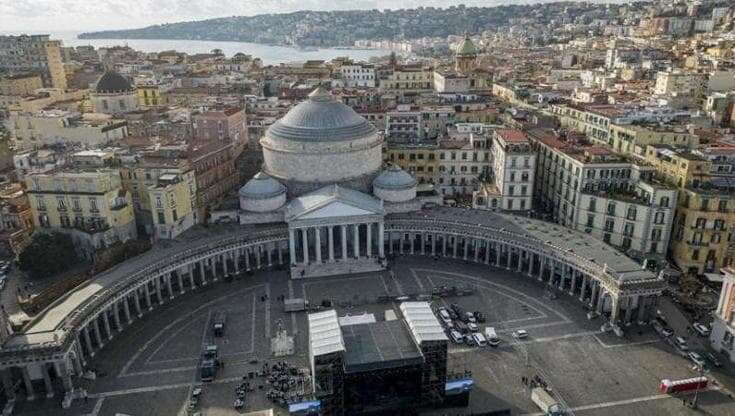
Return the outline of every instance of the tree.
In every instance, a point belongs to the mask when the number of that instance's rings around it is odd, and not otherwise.
[[[74,243],[69,235],[58,233],[54,233],[48,234],[42,233],[34,236],[31,242],[19,256],[19,265],[20,269],[26,272],[33,278],[43,278],[67,271],[73,266],[79,263],[79,259],[75,250]]]

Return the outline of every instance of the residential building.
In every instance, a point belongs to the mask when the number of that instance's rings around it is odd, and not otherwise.
[[[532,201],[534,193],[534,175],[536,163],[536,155],[526,134],[520,130],[510,129],[499,129],[494,132],[492,148],[493,170],[493,179],[473,195],[473,207],[480,209],[485,209],[509,211],[527,211],[532,209]]]
[[[248,140],[247,129],[247,121],[244,109],[231,107],[222,109],[213,109],[197,114],[193,115],[194,129],[194,134],[197,139],[208,141],[212,140],[223,141],[227,139],[231,140],[237,145],[241,147],[247,144]]]
[[[175,238],[184,231],[195,225],[197,220],[196,205],[196,188],[194,184],[194,172],[190,171],[184,174],[165,173],[159,176],[155,185],[148,188],[148,198],[151,202],[154,235],[154,239],[166,239]]]
[[[41,76],[36,73],[30,72],[32,73],[21,73],[13,75],[5,76],[0,77],[0,95],[21,96],[27,96],[35,94],[35,92],[43,87],[43,82]]]
[[[33,219],[28,197],[20,183],[3,183],[0,187],[0,251],[7,255],[14,257],[20,254],[23,250],[30,242],[30,238],[33,231]]]
[[[374,65],[366,64],[348,64],[340,66],[339,70],[346,87],[353,88],[357,87],[360,88],[372,88],[376,87],[376,73]]]
[[[67,89],[67,82],[61,54],[61,42],[57,40],[51,40],[49,35],[21,35],[19,36],[0,36],[0,70],[8,71],[12,73],[35,71],[41,75],[45,87],[56,88],[62,90]]]
[[[71,236],[79,250],[79,254],[87,258],[92,258],[95,251],[118,242],[123,242],[137,237],[131,194],[123,188],[118,170],[109,168],[80,169],[70,168],[63,168],[48,172],[31,174],[25,179],[35,228],[41,231],[56,231],[66,233]]]
[[[111,70],[104,73],[97,82],[92,93],[89,95],[95,112],[110,115],[127,113],[138,109],[138,99],[135,87],[122,75]]]
[[[676,188],[656,180],[654,167],[643,161],[602,146],[589,143],[584,138],[571,134],[561,136],[551,130],[535,129],[528,132],[538,155],[536,179],[535,204],[539,212],[545,214],[548,219],[570,228],[589,233],[652,267],[661,265],[665,261],[678,193]]]
[[[21,113],[12,113],[5,121],[5,125],[10,133],[10,137],[17,149],[32,149],[56,144],[79,145],[89,148],[98,148],[112,144],[128,136],[128,125],[125,120],[115,119],[105,115],[75,113],[59,110],[51,110],[31,114]]]

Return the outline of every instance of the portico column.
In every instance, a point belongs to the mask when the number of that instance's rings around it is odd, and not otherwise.
[[[464,260],[466,261],[468,258],[468,254],[469,246],[470,244],[468,239],[464,237],[463,259]]]
[[[582,303],[584,301],[586,293],[587,282],[587,277],[588,276],[583,273],[582,274],[582,280],[580,290],[580,295],[579,299]]]
[[[112,305],[113,311],[113,317],[118,331],[122,331],[122,326],[120,317],[119,306],[117,302]]]
[[[165,275],[165,276],[169,298],[172,299],[174,298],[174,295],[172,287],[172,281],[171,283],[172,277],[172,272]]]
[[[487,266],[489,264],[490,254],[490,242],[489,240],[485,240],[485,253],[484,262]]]
[[[295,240],[294,229],[289,229],[289,255],[291,260],[291,265],[294,266],[296,265],[296,261]]]
[[[206,286],[207,284],[206,274],[204,266],[204,260],[200,260],[198,263],[198,265],[200,272],[202,282],[202,286]]]
[[[366,223],[366,257],[370,258],[372,254],[372,223],[368,223],[367,225]]]
[[[410,253],[412,256],[415,252],[414,243],[415,245],[415,235],[412,231],[411,233],[409,233],[410,249]]]
[[[261,261],[263,250],[263,246],[262,244],[255,247],[256,259],[256,267],[257,269],[261,269],[262,259]]]
[[[493,262],[491,263],[496,267],[500,267],[500,250],[501,246],[500,243],[495,243],[494,246]]]
[[[240,273],[240,257],[241,249],[239,248],[232,253],[232,257],[235,275]],[[280,248],[280,244],[279,247],[279,262],[280,260],[280,255],[281,257]]]
[[[176,273],[177,275],[177,279],[179,287],[180,294],[183,294],[185,291],[183,281],[183,272],[182,272],[179,270],[178,269]]]
[[[245,263],[246,267],[246,271],[250,271],[251,270],[250,261],[250,255],[251,247],[246,247],[244,250]],[[294,263],[296,260],[296,253],[294,250],[293,255]]]
[[[95,355],[94,350],[90,335],[89,334],[89,325],[83,327],[82,331],[84,340],[88,351],[89,356],[92,357]]]
[[[594,309],[596,305],[596,302],[598,294],[598,283],[596,280],[592,280],[590,284],[591,293],[590,298],[590,304],[589,302],[590,307]]]
[[[328,253],[330,263],[335,261],[334,250],[334,243],[333,228],[335,228],[331,225],[327,227],[328,246]]]
[[[604,289],[601,285],[598,290],[597,301],[596,309],[598,314],[601,314],[603,310],[604,304],[604,297],[605,291]]]
[[[456,235],[454,236],[453,237],[453,254],[453,258],[455,258],[457,257],[458,245],[458,239]]]
[[[445,257],[447,256],[447,234],[442,234],[442,256]]]
[[[276,243],[277,253],[278,261],[278,265],[283,265],[283,256],[282,243],[283,242],[279,241],[277,242]]]
[[[558,286],[558,290],[562,291],[564,287],[564,281],[565,283],[567,269],[566,265],[556,262],[556,264],[559,264],[560,268],[560,278]]]
[[[390,253],[391,255],[394,253],[393,240],[393,234],[392,232],[388,232],[389,255]]]
[[[124,312],[129,325],[132,321],[131,314],[130,310],[129,303],[127,296],[126,296],[124,297],[123,298],[123,302]]]
[[[611,296],[611,306],[610,323],[614,325],[615,324],[617,323],[619,315],[620,309],[620,303],[622,299],[620,299],[616,296]]]
[[[571,269],[571,286],[569,294],[573,296],[576,291],[577,283],[577,271],[573,269]]]
[[[21,370],[26,390],[26,397],[28,401],[33,401],[35,398],[35,394],[31,378],[29,372],[27,365],[20,368],[23,370]]]
[[[520,273],[522,272],[523,257],[523,253],[524,253],[522,249],[519,249],[518,257],[517,272]]]
[[[505,268],[508,270],[510,270],[512,254],[512,250],[510,245],[506,245],[506,264]]]
[[[316,262],[317,264],[321,264],[322,262],[321,247],[321,228],[319,227],[314,227],[315,237]]]
[[[50,398],[54,397],[54,392],[49,373],[48,366],[46,363],[41,363],[41,371],[44,382],[46,393],[46,398]]]
[[[626,297],[626,308],[624,318],[624,323],[626,324],[630,323],[632,315],[632,311],[633,297]]]
[[[432,237],[432,243],[431,252],[431,256],[434,257],[436,256],[436,242],[437,234],[435,233],[433,233],[431,237]]]
[[[153,309],[152,296],[152,294],[150,288],[150,281],[149,281],[145,283],[145,287],[146,291],[148,305],[149,311]]]
[[[154,277],[155,281],[155,286],[157,298],[157,300],[161,305],[163,302],[162,291],[160,279],[160,276],[156,276]]]
[[[187,267],[188,273],[188,278],[190,285],[190,289],[193,290],[195,289],[194,274],[194,265],[190,263]]]
[[[139,318],[140,317],[142,316],[142,310],[140,300],[139,292],[137,287],[134,291],[134,298],[136,309]]]
[[[421,255],[425,255],[426,237],[426,233],[422,231],[420,239],[421,241],[421,251],[420,249]]]
[[[534,269],[535,259],[539,257],[537,253],[530,252],[528,256],[528,266],[526,274],[529,277],[533,277]]]
[[[379,258],[382,258],[381,259],[385,257],[384,249],[385,243],[385,238],[384,223],[385,222],[381,221],[378,224],[378,250]]]
[[[544,256],[540,256],[539,261],[539,267],[538,276],[538,280],[541,281],[543,280],[544,268],[546,261],[546,257]]]
[[[473,239],[474,257],[474,262],[478,262],[479,252],[479,241],[481,241],[477,239]]]
[[[101,349],[103,347],[104,343],[102,342],[101,329],[100,329],[98,316],[95,316],[93,319],[95,337],[99,348]]]
[[[303,262],[304,266],[309,264],[309,259],[308,238],[308,230],[307,228],[301,228],[302,242]]]
[[[346,225],[340,225],[341,233],[341,245],[342,257],[342,261],[346,261],[347,257],[347,238]]]
[[[103,320],[103,325],[104,323],[105,330],[108,336],[108,340],[111,340],[113,337],[113,333],[112,333],[108,315],[107,310],[103,310],[102,312]]]
[[[359,224],[354,224],[353,227],[353,253],[355,258],[359,258],[360,253],[359,246]]]

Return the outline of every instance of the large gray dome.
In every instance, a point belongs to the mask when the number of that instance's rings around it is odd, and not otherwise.
[[[395,189],[408,189],[416,186],[417,180],[408,173],[404,171],[397,165],[392,164],[377,176],[373,182],[373,186],[375,187],[394,190]]]
[[[327,91],[320,86],[310,94],[308,99],[297,105],[269,128],[266,134],[273,139],[284,139],[290,141],[320,142],[349,141],[365,137],[376,133],[374,126],[348,106],[338,101]]]
[[[133,87],[127,79],[115,71],[109,70],[103,74],[96,84],[95,91],[101,94],[108,94],[125,93],[134,91]]]
[[[251,199],[266,199],[275,197],[285,193],[287,188],[282,184],[265,173],[259,172],[253,178],[240,188],[239,192],[239,196]]]

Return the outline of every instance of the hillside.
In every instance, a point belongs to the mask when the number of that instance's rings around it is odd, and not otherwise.
[[[473,33],[494,29],[507,23],[510,18],[530,17],[542,24],[561,14],[573,15],[596,7],[583,3],[568,2],[530,5],[513,5],[494,7],[476,7],[424,8],[401,10],[321,11],[302,11],[284,14],[269,14],[253,16],[237,16],[151,26],[138,29],[85,33],[79,36],[85,39],[103,38],[124,39],[171,39],[237,41],[271,44],[295,44],[305,46],[351,46],[357,39],[394,39],[399,37],[410,39],[461,34],[466,31]],[[601,14],[605,9],[599,8]]]

